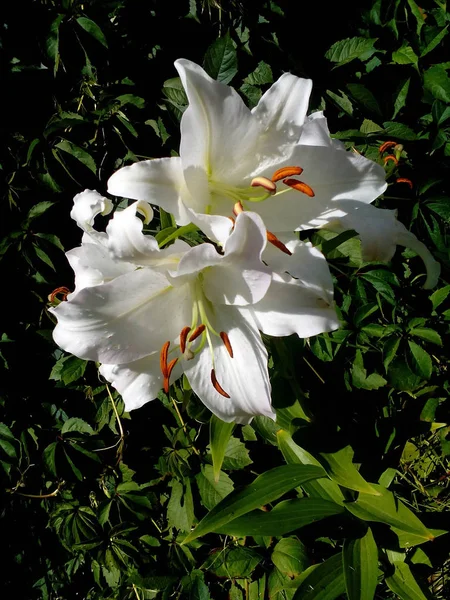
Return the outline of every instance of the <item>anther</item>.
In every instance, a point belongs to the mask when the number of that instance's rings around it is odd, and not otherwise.
[[[233,350],[228,336],[226,332],[223,331],[219,334],[231,358],[233,358]]]
[[[388,141],[384,143],[379,147],[379,151],[381,154],[383,153],[388,149],[397,145],[397,142],[393,141]]]
[[[70,294],[70,290],[66,287],[62,286],[64,287],[59,287],[54,290],[48,295],[48,299],[50,303],[53,303],[58,295],[61,294],[61,300],[64,301],[67,299],[67,295]]]
[[[393,161],[395,165],[398,165],[398,161],[396,157],[393,155],[389,155],[383,158],[385,159],[383,159],[385,166],[388,162],[389,161]]]
[[[292,255],[292,253],[275,235],[269,231],[267,231],[267,240],[276,247],[286,254],[290,256]]]
[[[213,368],[211,371],[211,381],[213,386],[219,394],[226,398],[230,398],[230,395],[225,392],[218,382],[215,374],[215,370]]]
[[[276,186],[274,182],[267,178],[262,176],[259,176],[254,178],[251,182],[251,187],[262,187],[268,191],[269,193],[274,194],[276,193]]]
[[[233,212],[235,216],[237,216],[241,213],[244,212],[244,208],[241,202],[239,201],[234,205],[233,210]]]
[[[284,167],[276,170],[271,179],[275,183],[285,178],[294,176],[295,175],[300,175],[303,171],[302,167],[296,166],[290,166]]]
[[[283,180],[283,183],[294,189],[303,193],[310,197],[314,197],[315,196],[314,192],[310,186],[303,182],[293,179],[288,178]]]
[[[187,337],[191,329],[189,326],[185,326],[182,330],[180,334],[180,349],[182,354],[184,354],[186,347],[186,343]]]
[[[160,368],[161,372],[166,379],[167,376],[167,368],[168,370],[167,364],[168,352],[170,344],[170,341],[168,341],[163,344],[160,354]]]
[[[200,324],[193,332],[190,336],[189,338],[189,342],[193,342],[196,339],[204,332],[206,327],[204,324]]]
[[[167,379],[169,380],[174,367],[178,361],[178,357],[172,359],[167,366]]]
[[[411,188],[409,189],[413,189],[413,184],[411,180],[407,178],[397,178],[396,181],[396,183],[405,183]]]

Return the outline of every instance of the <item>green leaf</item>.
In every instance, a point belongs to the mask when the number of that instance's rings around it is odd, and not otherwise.
[[[381,115],[381,110],[375,97],[371,91],[361,84],[349,84],[346,86],[352,96],[357,102],[370,111]]]
[[[338,63],[336,66],[341,66],[354,60],[355,59],[366,60],[372,56],[376,51],[374,45],[378,38],[353,37],[339,41],[332,45],[330,49],[326,52],[325,57],[332,62]]]
[[[97,168],[94,160],[90,154],[86,151],[78,146],[67,140],[63,140],[54,146],[55,147],[71,155],[92,171],[96,175]]]
[[[426,205],[427,207],[438,215],[448,223],[450,223],[450,209],[448,199],[444,197],[443,201],[435,202],[428,202]]]
[[[345,585],[342,560],[340,553],[331,557],[321,564],[310,567],[302,574],[300,578],[301,582],[292,600],[335,600],[345,593]]]
[[[186,538],[182,543],[187,543],[203,535],[216,530],[230,521],[279,498],[285,493],[308,481],[322,476],[323,470],[315,466],[293,465],[286,465],[271,469],[256,478],[253,483],[238,491],[232,492],[204,517],[193,531]]]
[[[444,66],[440,64],[433,66],[424,72],[424,88],[430,92],[432,96],[446,103],[450,103],[450,79]]]
[[[392,138],[402,140],[413,141],[417,139],[417,135],[412,129],[405,125],[400,123],[388,121],[383,123],[385,130],[385,135]]]
[[[66,15],[60,14],[59,13],[52,23],[50,27],[49,35],[46,41],[46,50],[48,55],[52,60],[54,64],[54,76],[57,72],[59,67],[60,58],[59,49],[59,32],[61,23]]]
[[[55,364],[48,379],[59,381],[63,381],[64,385],[68,385],[83,376],[87,365],[87,362],[74,356],[62,356]]]
[[[403,43],[402,47],[392,53],[392,59],[394,63],[401,64],[416,64],[417,66],[418,61],[418,57],[410,45]]]
[[[61,430],[61,434],[64,435],[70,432],[74,432],[83,433],[90,435],[94,434],[92,427],[86,422],[80,418],[73,417],[66,420]]]
[[[254,71],[249,76],[244,79],[244,82],[250,85],[255,86],[259,86],[273,82],[273,76],[271,68],[268,64],[261,60],[258,65]]]
[[[225,550],[220,550],[210,555],[202,567],[204,569],[212,572],[219,577],[225,577],[231,579],[240,577],[245,578],[249,577],[257,566],[262,561],[262,556],[258,553],[250,548],[239,546],[234,548]]]
[[[55,205],[53,202],[47,201],[42,202],[38,203],[33,206],[28,213],[26,218],[26,222],[29,222],[42,215],[49,209]]]
[[[199,231],[198,227],[192,223],[181,227],[180,227],[175,231],[162,240],[158,240],[160,248],[177,239],[191,233]]]
[[[365,119],[360,127],[360,131],[366,135],[373,133],[377,133],[382,132],[385,130],[377,124],[375,122],[368,119]]]
[[[79,25],[88,33],[93,37],[101,44],[108,49],[107,41],[101,29],[95,22],[88,18],[80,16],[76,19]]]
[[[419,327],[411,329],[407,332],[411,335],[442,347],[442,338],[437,332],[432,329],[423,327]]]
[[[442,29],[427,45],[422,51],[420,56],[422,57],[426,55],[439,45],[448,32],[448,25]]]
[[[248,450],[245,445],[239,439],[232,437],[228,441],[225,451],[225,455],[223,460],[222,467],[229,470],[239,470],[244,468],[253,462],[250,457]]]
[[[425,17],[424,13],[419,7],[414,0],[407,0],[410,7],[411,11],[415,18],[417,23],[416,31],[418,36],[420,36],[420,33],[422,28],[425,23]]]
[[[226,35],[218,39],[210,46],[206,52],[203,65],[206,72],[213,78],[221,82],[226,84],[230,82],[236,74],[238,69],[237,64],[237,54],[235,45],[228,32]]]
[[[434,310],[444,302],[449,295],[450,293],[450,285],[448,285],[444,287],[437,290],[431,294],[430,299],[432,303],[433,307]]]
[[[422,377],[426,379],[430,379],[432,372],[432,363],[430,355],[420,346],[411,340],[408,340],[408,345],[411,353],[408,359],[410,365],[413,372]]]
[[[398,114],[406,104],[406,101],[409,89],[410,83],[410,77],[400,85],[399,90],[395,99],[394,104],[394,111],[392,117],[394,120]]]
[[[379,310],[379,305],[375,302],[369,302],[371,303],[366,303],[359,307],[355,312],[353,319],[355,326],[359,327],[363,321],[373,314],[375,312]]]
[[[191,528],[194,518],[194,512],[193,501],[190,482],[189,479],[185,479],[182,484],[180,481],[173,479],[170,484],[172,491],[167,507],[167,517],[169,527],[174,527],[182,531],[188,532]]]
[[[255,510],[215,528],[213,532],[242,537],[249,536],[280,536],[327,517],[345,512],[345,507],[330,501],[315,497],[305,497],[280,502],[269,512],[262,510]]]
[[[389,365],[396,356],[401,340],[400,338],[395,337],[391,337],[387,339],[383,347],[383,365],[387,373]]]
[[[276,545],[273,550],[271,557],[273,564],[286,576],[293,577],[303,572],[310,564],[310,560],[305,545],[295,537],[289,537],[280,540]]]
[[[427,600],[427,598],[422,591],[420,587],[417,583],[409,567],[405,562],[395,561],[393,564],[395,570],[393,574],[385,579],[386,583],[391,590],[393,592],[402,600]]]
[[[434,539],[433,535],[422,523],[415,514],[402,503],[393,493],[379,485],[371,484],[379,492],[379,496],[360,495],[356,501],[347,503],[346,508],[355,516],[363,520],[385,523],[400,530],[414,534],[421,537],[424,542]]]
[[[351,446],[347,446],[334,453],[321,453],[322,463],[330,478],[339,484],[350,489],[358,491],[364,494],[379,496],[379,492],[361,476],[352,461],[354,452]]]
[[[201,472],[197,474],[196,479],[202,503],[209,511],[213,508],[224,498],[233,491],[234,486],[232,481],[227,474],[219,471],[220,479],[217,476],[211,465],[206,464],[201,466]]]
[[[340,90],[340,96],[330,90],[325,91],[335,103],[350,116],[353,114],[353,106],[350,100],[346,94]]]
[[[53,442],[44,449],[42,456],[42,460],[45,467],[51,475],[55,476],[57,475],[56,470],[56,452],[57,442]]]
[[[287,431],[280,429],[277,433],[278,446],[288,464],[308,464],[321,467],[321,463],[305,450],[296,444],[293,440],[291,436]],[[322,498],[343,505],[344,497],[337,483],[327,478],[324,471],[324,477],[319,479],[310,481],[303,484],[302,487],[309,496]]]
[[[369,390],[378,389],[383,386],[386,385],[387,381],[377,373],[373,373],[367,376],[367,371],[364,367],[362,354],[360,350],[357,349],[354,362],[351,370],[352,382],[355,387],[359,389],[365,389]]]
[[[234,423],[226,423],[214,415],[211,416],[210,423],[210,444],[214,473],[215,481],[218,481],[228,443],[235,425]]]
[[[41,260],[54,271],[56,271],[56,269],[53,263],[47,253],[41,248],[35,244],[33,244],[33,248],[35,253],[37,257]]]
[[[343,547],[343,566],[346,589],[348,600],[374,600],[377,583],[378,561],[378,550],[370,528],[368,528],[367,532],[362,538],[354,539],[345,539]]]

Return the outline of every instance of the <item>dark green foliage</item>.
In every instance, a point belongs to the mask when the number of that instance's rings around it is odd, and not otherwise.
[[[377,598],[449,598],[449,455],[448,361],[450,304],[448,228],[449,224],[450,88],[449,17],[443,1],[386,0],[340,3],[206,1],[116,0],[97,2],[29,0],[9,3],[1,32],[2,144],[0,159],[0,251],[4,304],[0,349],[2,415],[0,421],[2,588],[5,598],[122,600],[160,598],[219,599],[370,598],[377,578]],[[233,84],[251,108],[284,70],[315,80],[311,109],[325,109],[332,132],[349,147],[380,163],[391,153],[397,159],[385,162],[389,187],[379,206],[399,211],[399,218],[430,248],[442,265],[442,280],[433,292],[423,290],[423,265],[412,251],[399,249],[390,265],[363,262],[355,233],[308,232],[309,239],[326,254],[335,280],[335,294],[342,321],[341,330],[308,340],[267,338],[277,423],[259,417],[243,428],[209,427],[210,414],[181,379],[171,392],[128,416],[119,397],[99,378],[95,365],[62,353],[52,341],[53,320],[47,310],[53,289],[73,286],[73,277],[63,252],[79,244],[81,233],[69,216],[73,196],[87,187],[105,194],[107,178],[119,167],[141,159],[175,154],[179,143],[179,120],[188,102],[172,64],[179,57],[193,59],[219,80]],[[257,498],[218,524],[213,521],[237,497],[251,497],[250,483],[272,468],[292,479],[259,503]],[[171,216],[161,210],[151,227],[161,246],[180,236],[194,244],[201,239],[195,226],[176,230]],[[378,147],[390,139],[398,144],[381,155]],[[296,480],[293,472],[310,474]]]

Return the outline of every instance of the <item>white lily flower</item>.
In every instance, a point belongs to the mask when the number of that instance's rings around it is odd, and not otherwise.
[[[362,258],[366,261],[381,261],[386,262],[391,260],[396,250],[397,245],[412,249],[423,260],[427,274],[423,287],[428,290],[436,286],[440,273],[440,265],[433,257],[431,253],[423,243],[398,220],[396,210],[379,209],[371,205],[364,205],[354,202],[346,202],[343,210],[339,210],[329,214],[325,225],[319,222],[314,226],[326,228],[339,233],[346,230],[353,229],[357,232],[361,242]]]
[[[179,225],[193,221],[212,239],[223,243],[230,233],[230,222],[223,217],[229,216],[235,203],[240,201],[245,208],[259,213],[270,231],[292,231],[305,226],[312,218],[326,215],[341,200],[353,200],[363,203],[370,203],[383,192],[386,186],[383,168],[359,155],[346,152],[340,143],[330,139],[322,113],[306,118],[311,82],[285,73],[264,95],[253,111],[249,110],[235,90],[210,78],[197,64],[181,59],[175,63],[190,103],[182,117],[180,156],[139,162],[119,170],[108,181],[108,190],[114,195],[143,200],[157,204],[173,214]],[[297,178],[303,172],[304,182]]]

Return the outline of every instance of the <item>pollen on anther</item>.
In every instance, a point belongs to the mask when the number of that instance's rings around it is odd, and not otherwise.
[[[57,288],[51,292],[52,293],[48,295],[48,298],[49,302],[53,303],[58,295],[61,294],[61,298],[63,302],[67,299],[67,295],[70,294],[70,291],[67,287],[63,286]]]
[[[230,395],[226,392],[225,391],[218,382],[215,374],[215,370],[213,368],[211,371],[211,381],[213,386],[219,394],[226,398],[230,398]]]
[[[237,216],[241,213],[244,212],[244,208],[241,202],[239,201],[234,205],[233,210],[233,212],[235,216]]]
[[[189,342],[193,342],[196,339],[204,332],[206,327],[205,326],[204,324],[200,324],[193,332],[190,336],[189,338]]]
[[[262,176],[259,176],[254,178],[251,182],[251,187],[262,187],[272,194],[275,194],[277,189],[275,183],[271,180],[267,178]]]
[[[184,354],[186,347],[186,343],[187,337],[191,329],[188,325],[182,329],[182,330],[180,334],[180,350],[182,354]]]
[[[271,179],[275,183],[285,178],[294,176],[299,175],[303,172],[302,168],[298,166],[290,166],[284,167],[276,170]]]
[[[223,331],[219,334],[231,358],[233,358],[233,350],[227,333]]]
[[[163,345],[161,349],[160,356],[160,368],[161,372],[165,378],[167,377],[167,373],[168,369],[167,364],[168,352],[170,344],[170,341],[166,341]]]
[[[409,189],[413,189],[413,184],[411,180],[407,178],[397,178],[396,181],[396,183],[405,183],[411,188]]]
[[[311,187],[307,184],[303,182],[299,181],[295,179],[288,178],[283,180],[283,183],[294,189],[303,193],[309,197],[313,197],[316,195],[315,194]]]
[[[290,256],[292,255],[292,253],[272,232],[268,231],[267,231],[267,239],[269,243],[270,243],[286,254]]]
[[[173,369],[178,361],[178,356],[170,361],[167,367],[167,379],[170,379],[171,374],[173,370]]]
[[[379,148],[379,151],[381,154],[385,152],[388,149],[397,145],[397,142],[393,141],[386,141],[388,142],[384,142]]]
[[[396,157],[393,155],[387,155],[383,160],[385,165],[390,161],[394,162],[395,165],[398,165],[398,161]]]

